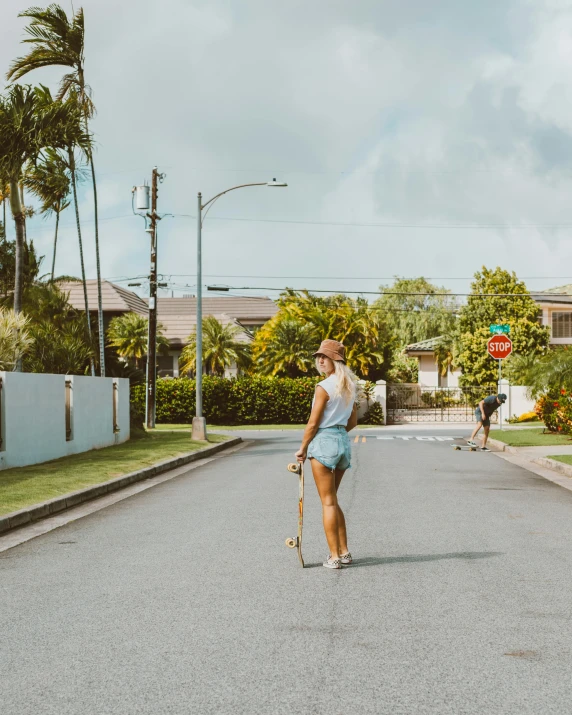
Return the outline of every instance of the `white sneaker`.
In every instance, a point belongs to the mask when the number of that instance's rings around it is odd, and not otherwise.
[[[343,565],[347,565],[351,564],[353,560],[350,552],[345,553],[347,554],[341,555],[340,556],[340,560]]]
[[[332,569],[340,569],[342,568],[341,564],[341,560],[339,558],[335,559],[333,559],[329,556],[328,558],[323,564],[324,567]]]
[[[467,440],[467,444],[471,446],[477,446],[476,442],[472,440]]]

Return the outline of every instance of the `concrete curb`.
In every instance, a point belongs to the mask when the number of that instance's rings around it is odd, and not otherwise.
[[[127,474],[109,481],[82,489],[0,517],[0,535],[19,527],[24,526],[106,494],[117,491],[133,483],[141,481],[178,467],[201,459],[210,456],[242,442],[242,438],[237,437],[227,441],[203,448],[196,451],[179,456]]]
[[[539,457],[532,461],[537,464],[541,466],[546,467],[553,470],[558,472],[563,475],[568,477],[572,477],[572,465],[565,464],[547,457]]]
[[[488,442],[487,440],[487,445],[493,447],[497,451],[508,452],[512,454],[518,454],[517,450],[513,447],[508,446],[503,442],[493,439],[489,437]]]

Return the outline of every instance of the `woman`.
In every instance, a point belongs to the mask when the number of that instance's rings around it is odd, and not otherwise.
[[[357,425],[356,386],[355,377],[345,364],[345,349],[342,343],[334,340],[324,340],[315,356],[317,370],[327,378],[316,386],[310,418],[304,432],[301,446],[295,457],[300,462],[310,459],[314,478],[322,504],[324,529],[330,553],[323,567],[338,569],[344,564],[352,564],[352,557],[348,550],[345,517],[337,502],[337,492],[344,474],[351,465],[351,449],[347,433]]]

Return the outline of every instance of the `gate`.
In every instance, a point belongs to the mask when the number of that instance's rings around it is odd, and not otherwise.
[[[387,424],[396,424],[414,422],[443,422],[447,423],[475,421],[475,409],[478,403],[485,397],[492,394],[497,394],[498,388],[497,384],[480,387],[461,387],[443,388],[425,387],[418,384],[387,384]],[[498,414],[496,411],[491,417],[491,422],[498,422]]]

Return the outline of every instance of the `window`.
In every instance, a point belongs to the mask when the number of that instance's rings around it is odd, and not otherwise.
[[[157,359],[158,377],[173,377],[174,370],[173,367],[173,356],[169,355],[167,356],[158,356]]]
[[[572,312],[552,312],[552,338],[572,338]]]

